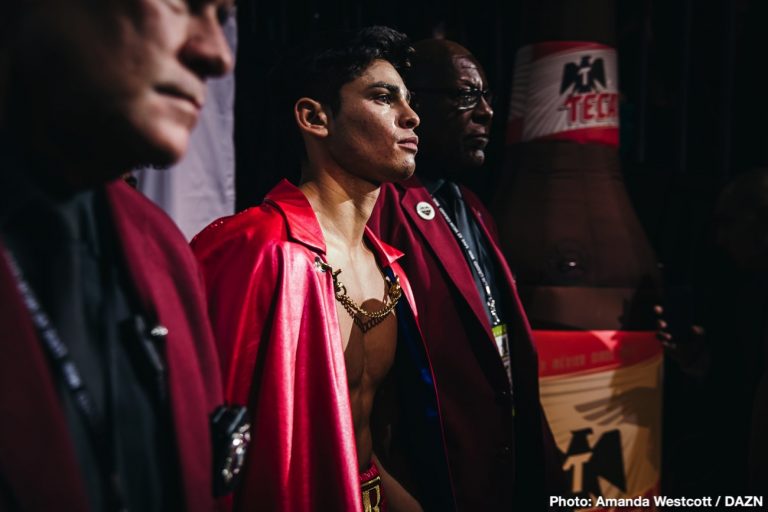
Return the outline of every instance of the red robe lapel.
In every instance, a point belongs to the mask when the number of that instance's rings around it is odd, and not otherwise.
[[[463,251],[459,245],[445,220],[435,206],[429,193],[415,176],[400,184],[406,189],[401,201],[403,209],[411,218],[413,223],[422,234],[433,252],[443,265],[452,283],[460,292],[486,331],[490,339],[493,339],[484,305],[475,285],[474,278],[464,256]],[[426,202],[435,209],[435,215],[433,219],[427,220],[418,215],[416,207],[420,202]]]
[[[205,308],[205,302],[195,260],[182,235],[166,216],[147,200],[121,182],[116,182],[107,187],[114,220],[131,278],[148,321],[167,328],[166,347],[170,398],[181,478],[181,489],[186,501],[185,510],[207,512],[214,508],[212,493],[212,462],[208,417],[215,407],[223,402],[218,361]]]

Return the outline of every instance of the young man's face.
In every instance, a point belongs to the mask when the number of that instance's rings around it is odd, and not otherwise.
[[[414,130],[420,120],[408,103],[408,92],[399,74],[389,62],[382,60],[375,60],[362,75],[342,87],[340,93],[340,107],[337,113],[331,116],[327,141],[329,150],[335,161],[348,172],[377,184],[405,179],[413,175],[418,144]]]
[[[29,124],[27,135],[38,139],[40,146],[60,146],[52,151],[72,151],[71,145],[76,144],[106,165],[169,164],[179,159],[185,151],[190,133],[196,122],[206,94],[205,79],[226,73],[232,67],[232,57],[219,24],[230,8],[231,0],[41,0],[23,11],[11,55],[14,75],[10,101],[17,101],[35,122]]]

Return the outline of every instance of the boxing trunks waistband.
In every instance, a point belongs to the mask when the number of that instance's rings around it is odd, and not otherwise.
[[[386,512],[385,502],[382,492],[381,479],[378,468],[372,460],[369,468],[360,474],[359,478],[361,489],[363,508],[363,512]]]

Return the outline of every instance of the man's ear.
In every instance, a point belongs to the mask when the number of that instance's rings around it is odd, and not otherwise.
[[[296,122],[300,131],[308,135],[313,135],[317,137],[325,137],[328,133],[328,122],[329,118],[322,104],[315,100],[306,97],[302,97],[295,102],[294,109],[294,114]]]

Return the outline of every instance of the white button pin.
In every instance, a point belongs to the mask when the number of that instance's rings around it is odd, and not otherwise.
[[[417,214],[424,220],[431,220],[435,218],[435,210],[433,206],[428,202],[422,201],[417,204],[416,207]]]

